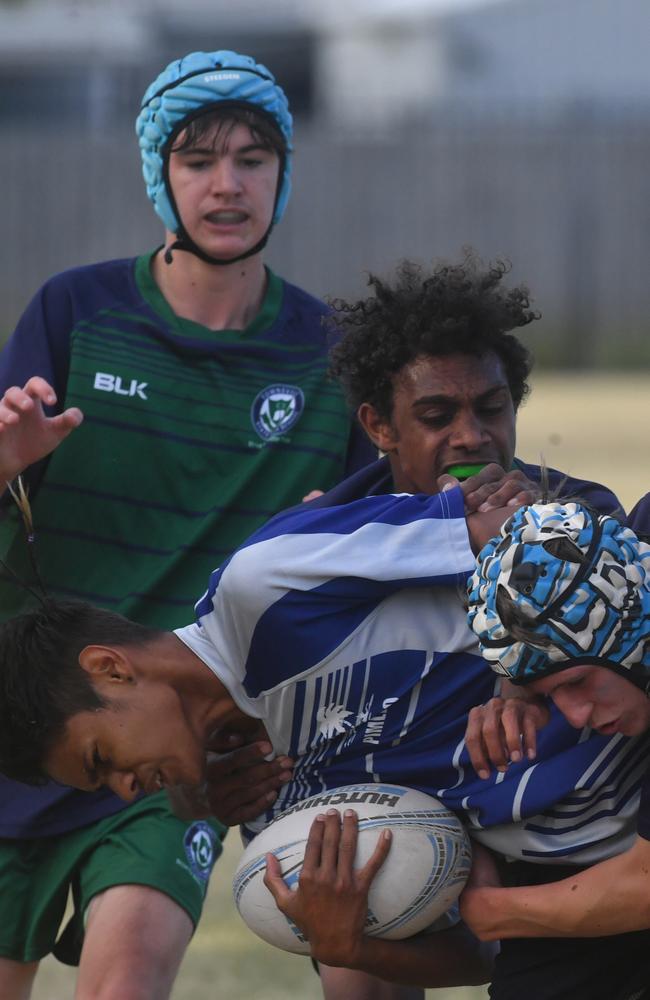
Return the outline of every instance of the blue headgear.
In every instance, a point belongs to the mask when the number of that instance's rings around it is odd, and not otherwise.
[[[136,123],[147,193],[166,228],[179,236],[176,248],[190,250],[211,263],[230,263],[257,252],[265,245],[272,227],[282,216],[290,194],[292,120],[286,97],[268,69],[247,56],[226,50],[208,53],[195,52],[169,64],[146,91]],[[175,138],[190,120],[219,106],[247,107],[269,118],[285,139],[287,152],[282,163],[272,223],[262,241],[244,255],[226,261],[212,258],[200,251],[184,232],[166,177],[166,169],[170,148]]]
[[[613,669],[645,691],[650,692],[650,547],[611,516],[599,515],[574,502],[554,502],[521,508],[503,526],[499,537],[491,540],[478,555],[477,569],[470,582],[469,623],[479,639],[482,654],[496,672],[507,675],[514,683],[526,683],[578,664],[602,665]]]

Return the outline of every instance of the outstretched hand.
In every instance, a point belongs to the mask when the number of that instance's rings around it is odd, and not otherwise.
[[[40,376],[32,376],[22,389],[16,386],[8,388],[0,401],[0,482],[10,481],[30,465],[46,456],[58,446],[83,420],[83,413],[77,407],[70,408],[53,417],[46,416],[42,406],[56,404],[56,395],[50,385]]]
[[[342,827],[339,811],[333,809],[316,817],[310,831],[297,890],[290,890],[282,878],[280,863],[272,853],[267,855],[264,881],[279,908],[301,931],[310,944],[312,958],[329,966],[355,967],[363,944],[370,886],[388,854],[391,842],[391,830],[383,830],[371,857],[361,869],[354,869],[358,832],[358,818],[353,810],[345,810]]]

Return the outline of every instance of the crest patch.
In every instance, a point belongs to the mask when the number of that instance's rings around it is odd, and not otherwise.
[[[282,435],[297,423],[304,409],[304,395],[301,388],[287,384],[274,384],[267,387],[257,394],[251,408],[251,421],[258,435],[265,440],[270,440]]]

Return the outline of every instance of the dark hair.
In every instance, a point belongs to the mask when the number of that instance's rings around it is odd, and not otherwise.
[[[98,694],[85,670],[79,664],[79,655],[86,646],[95,644],[120,645],[141,645],[158,635],[156,630],[134,623],[115,613],[82,602],[46,600],[37,610],[13,618],[0,627],[0,772],[9,778],[31,784],[41,784],[48,778],[43,768],[44,760],[56,739],[61,736],[70,717],[80,712],[103,707],[106,703]]]
[[[208,110],[200,110],[179,125],[174,131],[167,144],[167,152],[177,152],[192,148],[212,132],[211,147],[214,151],[223,149],[237,125],[245,125],[250,131],[255,141],[265,148],[276,153],[283,163],[288,151],[285,138],[271,115],[248,106],[227,102],[222,102]]]
[[[504,366],[515,409],[529,392],[527,378],[532,367],[532,355],[509,331],[528,324],[539,316],[530,306],[529,292],[523,284],[507,290],[499,284],[511,266],[500,259],[486,267],[471,249],[467,249],[460,264],[440,263],[427,275],[418,264],[408,260],[401,262],[392,283],[370,273],[368,282],[375,294],[354,303],[334,299],[332,323],[342,336],[330,354],[330,373],[340,380],[349,403],[355,413],[362,402],[370,402],[382,418],[389,420],[392,415],[394,379],[405,366],[419,357],[435,357],[456,354],[469,354],[481,357],[490,351],[498,356]]]

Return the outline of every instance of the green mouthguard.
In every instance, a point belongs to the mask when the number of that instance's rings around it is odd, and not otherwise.
[[[461,481],[479,473],[485,466],[485,464],[459,464],[449,467],[446,472]]]

